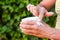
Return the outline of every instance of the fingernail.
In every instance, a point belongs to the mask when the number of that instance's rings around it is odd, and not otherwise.
[[[29,11],[30,11],[29,7],[28,10]]]
[[[27,9],[29,12],[29,7],[27,5]]]
[[[30,9],[30,5],[32,4],[29,4],[27,7],[29,12]]]

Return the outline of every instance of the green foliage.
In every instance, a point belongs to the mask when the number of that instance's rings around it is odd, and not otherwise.
[[[0,40],[43,40],[41,39],[40,39],[36,37],[26,35],[22,33],[20,29],[19,24],[22,18],[33,16],[30,12],[28,12],[26,8],[27,4],[31,3],[32,4],[36,5],[42,0],[0,0]],[[44,18],[44,21],[54,27],[55,25],[56,14],[53,14],[55,15],[49,18],[48,17]],[[46,39],[42,39],[44,40]],[[54,12],[54,9],[53,10]],[[54,25],[53,26],[53,24],[54,24]]]

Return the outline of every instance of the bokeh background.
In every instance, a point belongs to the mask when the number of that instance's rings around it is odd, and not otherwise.
[[[28,17],[34,16],[29,12],[27,11],[26,6],[31,3],[31,4],[36,5],[37,5],[42,1],[40,0],[0,0],[0,40],[49,40],[47,39],[44,38],[44,39],[32,36],[28,35],[26,35],[23,33],[21,31],[19,26],[21,19]],[[57,15],[56,15],[54,7],[52,8],[48,11],[53,11],[54,13],[55,14],[51,17],[46,17],[42,20],[44,21],[50,25],[51,27],[55,27],[56,19]]]

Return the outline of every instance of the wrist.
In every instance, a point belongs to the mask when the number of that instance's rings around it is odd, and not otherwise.
[[[55,39],[53,38],[57,35],[55,35],[55,30],[52,28],[50,27],[45,29],[47,29],[46,32],[47,30],[46,34],[46,38],[51,39]]]
[[[47,9],[44,5],[40,4],[41,5],[37,5],[37,7],[42,7],[46,9],[47,11]]]
[[[51,27],[51,32],[50,30],[49,35],[50,39],[59,40],[60,40],[60,36],[59,33],[60,35],[60,30],[59,30],[52,28]]]
[[[43,6],[44,7],[48,10],[54,6],[56,0],[44,0],[38,4],[40,5],[38,6]]]
[[[53,39],[52,37],[55,32],[54,32],[53,28],[52,28],[48,25],[45,24],[45,27],[42,28],[44,33],[41,34],[44,34],[44,38]],[[40,27],[40,29],[41,29],[41,28]]]
[[[53,37],[55,36],[55,32],[53,28],[52,28],[48,31],[47,36],[47,38],[51,39],[55,39]]]

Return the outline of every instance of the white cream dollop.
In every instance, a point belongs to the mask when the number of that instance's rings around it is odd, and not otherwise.
[[[22,22],[27,20],[30,21],[28,20],[36,21],[40,21],[38,17],[28,17],[23,19],[22,18]]]
[[[22,22],[27,21],[33,21],[37,22],[38,25],[44,25],[39,21],[41,20],[37,17],[28,17],[23,19],[22,18]]]

